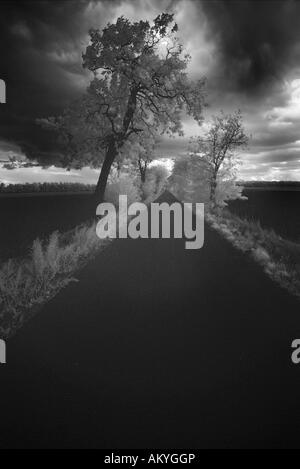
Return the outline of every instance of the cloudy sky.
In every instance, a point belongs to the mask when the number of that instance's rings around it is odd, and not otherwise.
[[[122,15],[132,20],[152,19],[164,10],[174,13],[182,42],[192,58],[189,68],[191,78],[207,77],[207,100],[209,105],[205,113],[206,118],[222,109],[229,112],[239,108],[244,114],[247,131],[252,135],[249,148],[243,155],[244,163],[239,176],[244,179],[300,180],[300,2],[293,0],[272,1],[222,0],[142,0],[100,1],[76,0],[22,1],[0,2],[0,78],[7,82],[7,104],[0,104],[0,161],[8,160],[12,156],[34,159],[37,155],[47,164],[52,163],[56,145],[48,134],[35,125],[35,118],[59,113],[67,103],[84,91],[89,79],[87,72],[82,69],[81,55],[88,43],[88,30],[92,27],[100,28]],[[14,170],[3,169],[0,162],[0,182],[45,181],[61,180],[95,182],[98,173],[89,169],[67,172],[52,165],[46,171],[38,167]],[[199,132],[197,125],[185,118],[184,122],[185,138],[163,139],[158,150],[163,157],[184,153],[189,137]]]

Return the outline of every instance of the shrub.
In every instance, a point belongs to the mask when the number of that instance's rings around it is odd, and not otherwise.
[[[142,184],[143,199],[147,202],[154,200],[159,197],[166,187],[168,177],[169,173],[165,166],[159,164],[154,166],[153,166],[147,170],[146,176],[146,180],[144,184]]]
[[[266,273],[274,280],[300,298],[300,244],[283,238],[273,231],[262,228],[259,222],[242,219],[228,211],[219,209],[207,213],[207,219],[211,226],[218,231],[236,247],[242,251],[248,253],[257,262],[262,265]]]
[[[44,242],[38,239],[34,241],[30,254],[27,258],[19,259],[11,259],[0,266],[0,337],[6,339],[16,331],[39,307],[57,294],[63,288],[71,282],[75,280],[73,276],[79,269],[95,256],[95,254],[107,244],[110,240],[101,240],[97,237],[95,223],[87,225],[82,225],[71,231],[63,234],[55,232]]]
[[[120,176],[115,176],[109,183],[106,190],[105,195],[105,200],[113,204],[117,209],[119,205],[119,195],[127,195],[129,204],[141,200],[141,194],[138,183],[138,180],[128,175],[124,174]]]
[[[169,179],[169,186],[170,190],[177,198],[183,202],[201,202],[210,205],[211,201],[211,182],[212,174],[211,165],[205,159],[200,157],[196,154],[191,153],[180,157],[176,159],[171,177]],[[222,207],[226,206],[228,201],[242,198],[243,187],[237,184],[233,169],[231,172],[228,168],[220,170],[217,179],[217,183],[215,195],[215,205]]]

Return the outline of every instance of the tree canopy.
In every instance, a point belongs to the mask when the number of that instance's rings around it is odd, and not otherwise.
[[[136,141],[143,132],[154,133],[182,134],[182,112],[185,111],[201,124],[202,119],[202,111],[204,103],[204,78],[193,83],[188,79],[187,68],[190,57],[185,53],[176,35],[178,28],[171,14],[164,13],[155,18],[152,25],[147,21],[131,22],[122,16],[113,24],[109,24],[102,30],[94,29],[90,31],[90,42],[83,56],[83,66],[92,72],[92,78],[86,93],[74,103],[59,117],[40,120],[43,125],[59,132],[61,140],[65,145],[67,150],[62,161],[63,166],[81,167],[87,165],[98,167],[103,164],[97,188],[99,197],[103,197],[110,169],[120,150],[127,141]]]

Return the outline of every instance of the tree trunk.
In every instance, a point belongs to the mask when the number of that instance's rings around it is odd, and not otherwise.
[[[211,181],[210,201],[213,204],[211,205],[215,205],[216,203],[216,197],[217,179],[217,174],[213,174]]]
[[[141,176],[141,180],[142,184],[144,184],[146,180],[146,170],[145,168],[141,168],[140,174]]]
[[[104,200],[107,183],[111,168],[117,154],[116,146],[114,141],[109,144],[105,157],[101,170],[95,192],[96,203],[98,204],[103,202]]]
[[[138,162],[138,166],[140,174],[141,179],[141,183],[144,184],[146,180],[147,163],[144,163],[144,166],[142,161],[139,157]]]
[[[106,187],[108,178],[110,173],[111,167],[117,155],[116,142],[113,137],[109,143],[105,158],[103,163],[98,182],[96,188],[95,193],[96,203],[98,204],[104,201]],[[131,90],[130,95],[128,100],[127,109],[123,121],[123,144],[128,129],[133,117],[136,107],[136,101],[137,93],[138,89],[136,87]]]

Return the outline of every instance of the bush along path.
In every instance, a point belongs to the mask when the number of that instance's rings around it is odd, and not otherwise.
[[[219,232],[238,249],[247,255],[251,255],[256,262],[261,265],[267,275],[281,286],[300,299],[300,244],[283,238],[272,230],[262,228],[259,222],[242,219],[226,210],[214,210],[207,214],[207,220],[211,226]]]
[[[6,339],[12,336],[26,321],[39,312],[46,303],[70,283],[78,280],[73,276],[98,253],[108,245],[110,240],[100,240],[96,234],[96,222],[91,222],[79,226],[66,233],[53,232],[47,240],[43,241],[36,239],[27,257],[10,259],[0,266],[0,338]]]
[[[299,443],[299,408],[300,380],[299,369],[291,361],[291,342],[300,336],[299,305],[298,300],[270,280],[258,264],[235,248],[215,231],[206,225],[204,247],[197,251],[185,250],[184,240],[172,239],[116,240],[80,272],[78,283],[71,283],[54,298],[7,343],[7,364],[0,367],[1,392],[0,447],[5,448],[219,448],[297,447]]]

